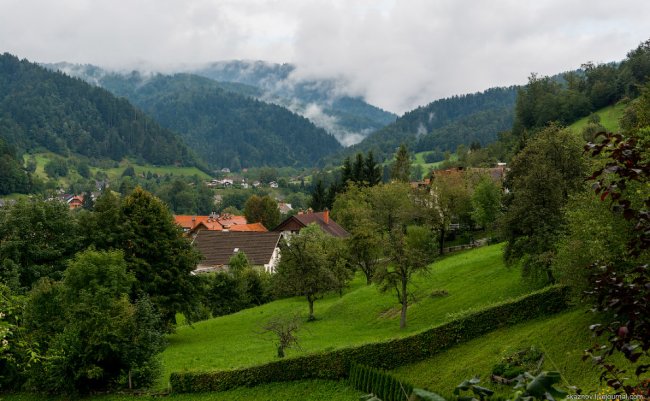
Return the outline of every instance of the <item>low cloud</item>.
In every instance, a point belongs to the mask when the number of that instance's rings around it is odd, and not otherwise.
[[[339,95],[363,96],[369,102],[390,111],[401,113],[439,98],[482,90],[494,86],[525,83],[530,73],[551,74],[577,68],[585,61],[604,62],[622,60],[627,52],[648,38],[647,17],[650,13],[650,2],[639,0],[604,1],[550,0],[541,2],[458,0],[328,0],[191,0],[183,2],[171,0],[62,0],[55,2],[36,0],[3,0],[0,4],[0,49],[34,61],[87,63],[118,69],[158,70],[166,72],[214,61],[240,59],[295,63],[297,67],[290,79],[333,79],[337,84],[333,89]]]

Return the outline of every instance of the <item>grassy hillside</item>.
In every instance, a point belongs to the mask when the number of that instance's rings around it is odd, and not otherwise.
[[[478,375],[483,380],[481,384],[503,394],[510,394],[510,387],[491,383],[489,379],[494,366],[507,356],[519,351],[533,346],[544,353],[543,370],[558,370],[563,377],[562,387],[573,385],[583,389],[585,394],[593,394],[600,390],[599,373],[590,363],[581,361],[582,351],[590,346],[591,335],[588,329],[594,317],[585,310],[579,309],[566,312],[549,318],[539,319],[511,327],[501,329],[461,345],[442,352],[434,357],[418,363],[398,368],[393,371],[396,376],[406,380],[415,385],[445,394],[451,394],[455,386],[464,380]]]
[[[118,163],[114,162],[117,167],[105,168],[90,167],[90,171],[93,176],[100,171],[104,172],[108,176],[109,180],[114,181],[118,179],[129,165],[134,167],[136,174],[145,174],[149,172],[160,175],[189,176],[196,175],[202,179],[210,179],[208,174],[195,167],[161,166],[156,166],[147,164],[143,165],[134,163],[127,160],[124,160]],[[36,169],[34,174],[42,179],[46,180],[50,179],[44,170],[45,165],[54,158],[61,157],[50,152],[43,152],[31,155],[27,154],[23,155],[23,159],[26,164],[32,158],[36,163]],[[69,163],[69,176],[60,178],[57,180],[60,185],[67,185],[71,179],[77,179],[81,178],[74,167],[74,163]],[[72,160],[75,158],[67,158],[67,160]]]
[[[107,91],[60,73],[53,72],[38,65],[5,53],[0,56],[0,116],[0,137],[20,152],[38,149],[44,149],[62,155],[77,153],[93,158],[109,158],[116,161],[128,157],[139,158],[153,164],[176,164],[188,166],[198,166],[202,164],[192,153],[176,134],[161,126],[125,100],[112,95]]]
[[[343,297],[333,294],[315,303],[316,322],[305,324],[300,334],[302,351],[290,350],[289,356],[371,342],[406,335],[449,320],[449,314],[523,294],[531,290],[520,282],[520,271],[504,268],[501,255],[502,245],[495,245],[448,257],[433,264],[429,275],[418,278],[415,293],[416,302],[409,307],[407,330],[399,330],[399,308],[393,293],[381,294],[374,285],[366,287],[364,278],[358,277]],[[221,317],[198,323],[191,327],[180,327],[176,334],[169,336],[169,346],[163,354],[165,369],[164,382],[159,384],[164,387],[171,372],[183,370],[216,370],[255,365],[275,359],[275,348],[272,338],[259,334],[261,325],[273,316],[299,313],[306,317],[307,302],[300,297],[277,301],[232,315]],[[431,297],[432,291],[445,289],[450,295],[442,297]]]
[[[600,118],[600,124],[605,127],[608,131],[615,132],[621,131],[619,121],[627,104],[622,103],[618,103],[615,105],[606,107],[595,112]],[[570,125],[571,130],[576,133],[581,133],[584,127],[587,125],[588,117],[584,117]]]

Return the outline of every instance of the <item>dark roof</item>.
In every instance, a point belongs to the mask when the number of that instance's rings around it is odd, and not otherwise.
[[[231,232],[200,230],[194,240],[194,244],[202,255],[201,265],[215,266],[222,265],[227,265],[231,257],[236,253],[235,249],[246,254],[249,261],[254,265],[264,265],[269,263],[274,251],[278,244],[281,233],[275,232]]]
[[[304,227],[312,223],[319,225],[322,230],[326,233],[336,237],[345,237],[350,236],[348,232],[329,217],[329,212],[311,212],[299,214],[289,217],[274,229],[274,231],[283,231],[283,229],[292,219],[300,225]],[[326,213],[328,222],[325,222],[325,217]]]

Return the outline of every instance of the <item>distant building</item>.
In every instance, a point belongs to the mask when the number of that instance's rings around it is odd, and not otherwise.
[[[312,212],[310,211],[305,213],[301,212],[293,216],[289,217],[279,224],[273,231],[285,233],[296,233],[310,224],[313,223],[317,224],[324,232],[335,237],[345,237],[350,236],[348,232],[329,217],[329,211],[325,210],[324,212]]]
[[[286,215],[293,211],[292,205],[288,203],[280,202],[278,204],[278,208],[281,214]]]
[[[184,233],[189,236],[195,235],[200,231],[204,230],[209,231],[225,231],[248,232],[267,232],[268,230],[260,223],[255,223],[249,224],[244,216],[237,216],[226,213],[222,214],[213,213],[207,216],[195,215],[174,215],[175,223],[183,228]]]

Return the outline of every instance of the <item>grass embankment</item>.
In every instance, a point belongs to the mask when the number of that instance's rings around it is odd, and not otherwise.
[[[148,165],[141,165],[124,159],[117,167],[104,168],[90,167],[90,171],[93,176],[100,171],[105,173],[111,181],[117,180],[128,166],[133,166],[136,174],[145,174],[149,172],[160,175],[187,176],[191,176],[196,175],[202,179],[210,179],[209,175],[195,167],[160,166]],[[54,158],[60,158],[62,157],[50,152],[44,152],[31,155],[25,154],[23,158],[26,164],[32,157],[36,164],[35,175],[44,180],[50,180],[44,169],[45,165]],[[62,185],[68,185],[71,179],[80,179],[81,177],[77,172],[74,163],[69,163],[69,176],[60,178],[56,181]]]
[[[426,176],[426,173],[432,170],[437,169],[445,162],[444,160],[436,162],[431,163],[427,163],[423,158],[428,154],[432,152],[428,151],[425,151],[423,152],[419,152],[414,154],[414,158],[413,163],[414,165],[419,164],[422,168]],[[458,161],[458,157],[456,153],[451,153],[449,161]]]
[[[173,394],[162,398],[158,396],[110,395],[82,398],[78,400],[109,401],[157,401],[161,400],[176,401],[285,401],[289,400],[316,401],[326,400],[335,401],[343,401],[358,400],[362,393],[350,387],[344,382],[320,380],[306,380],[301,381],[261,385],[253,388],[242,388],[216,393],[190,394]],[[0,400],[5,401],[62,401],[70,399],[66,397],[50,397],[30,394],[4,395],[0,394]]]
[[[590,346],[592,338],[588,326],[594,322],[594,316],[582,309],[565,312],[549,318],[538,319],[511,327],[504,328],[463,344],[444,351],[428,360],[395,369],[392,373],[397,377],[407,381],[417,387],[422,387],[445,394],[451,394],[456,386],[464,380],[478,375],[482,380],[481,384],[503,395],[511,395],[511,387],[490,382],[492,369],[507,356],[524,349],[528,349],[533,346],[544,353],[542,370],[559,371],[563,378],[561,386],[566,388],[570,385],[580,387],[585,394],[594,394],[603,389],[599,384],[599,371],[589,362],[583,362],[581,358],[584,349]]]
[[[621,102],[615,105],[606,107],[599,110],[593,113],[600,117],[600,124],[611,132],[620,132],[620,125],[619,121],[627,105]],[[589,117],[584,117],[570,125],[569,127],[574,133],[578,134],[582,133],[583,128],[587,125]]]
[[[334,293],[315,303],[316,322],[306,323],[299,334],[302,350],[289,350],[288,356],[333,349],[404,336],[450,320],[449,314],[510,298],[527,293],[530,289],[520,282],[520,271],[505,269],[502,260],[502,245],[495,245],[450,256],[433,264],[430,273],[417,279],[414,293],[416,300],[408,309],[408,327],[404,330],[399,330],[399,308],[393,293],[380,293],[375,285],[365,286],[365,280],[358,276],[342,298]],[[231,315],[197,323],[192,327],[179,327],[176,334],[169,336],[169,346],[163,354],[165,373],[160,387],[166,387],[170,372],[188,370],[219,370],[256,365],[274,360],[276,350],[271,338],[259,334],[262,323],[274,316],[300,313],[306,317],[307,302],[300,297],[277,301]],[[435,290],[446,290],[449,296],[430,296]]]

